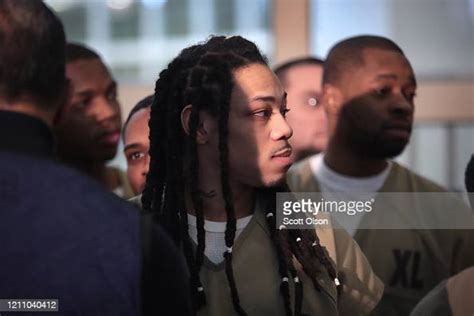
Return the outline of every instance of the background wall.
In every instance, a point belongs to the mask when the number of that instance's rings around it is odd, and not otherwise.
[[[84,42],[98,50],[110,67],[119,84],[119,93],[124,119],[135,102],[153,92],[154,83],[161,69],[184,47],[207,38],[209,34],[242,35],[257,43],[273,64],[292,57],[312,54],[323,57],[334,43],[346,37],[361,34],[376,34],[390,37],[402,47],[413,65],[419,84],[416,101],[415,128],[410,144],[398,160],[418,172],[454,190],[463,190],[464,167],[474,150],[474,0],[104,0],[100,1],[66,0],[48,0],[49,4],[55,9],[64,22],[69,40]],[[125,168],[125,162],[122,154],[111,163]]]

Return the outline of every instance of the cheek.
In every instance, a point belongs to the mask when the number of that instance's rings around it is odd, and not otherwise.
[[[254,182],[260,178],[266,164],[265,159],[268,150],[266,149],[265,142],[255,134],[248,138],[247,135],[235,135],[235,134],[229,137],[229,166],[231,167],[234,177],[239,178],[247,182]]]
[[[127,176],[132,187],[136,192],[139,188],[143,180],[143,178],[141,175],[140,168],[136,167],[137,166],[127,167]]]

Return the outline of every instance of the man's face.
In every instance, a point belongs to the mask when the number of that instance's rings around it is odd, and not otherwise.
[[[290,141],[294,151],[295,157],[299,158],[325,150],[327,142],[327,132],[326,115],[323,108],[320,104],[322,91],[322,77],[323,69],[321,65],[307,64],[305,65],[298,65],[291,68],[286,72],[284,81],[286,90],[288,94],[288,104],[291,111],[287,116],[287,120],[294,132],[293,136]]]
[[[127,175],[130,183],[135,194],[138,194],[142,192],[144,187],[149,167],[149,130],[148,123],[150,116],[150,108],[145,108],[136,112],[129,121],[124,132],[124,152],[127,162]]]
[[[352,69],[342,76],[342,80],[338,86],[342,97],[339,105],[339,115],[335,138],[339,137],[345,144],[361,155],[370,158],[387,158],[396,156],[402,152],[409,140],[413,121],[414,107],[414,99],[416,88],[416,83],[413,71],[407,59],[399,53],[377,49],[367,49],[364,53],[364,65]]]
[[[252,64],[234,71],[235,86],[231,97],[228,127],[229,131],[228,139],[230,174],[231,181],[255,187],[270,186],[280,183],[285,177],[286,172],[292,163],[291,150],[288,140],[292,134],[292,130],[285,120],[286,108],[286,95],[279,81],[273,73],[267,66],[259,64]]]
[[[57,133],[60,150],[81,159],[91,161],[106,161],[111,159],[115,156],[120,136],[120,127],[121,123],[120,108],[117,98],[116,84],[104,64],[98,59],[83,59],[67,64],[66,75],[71,81],[74,89],[71,106],[66,110],[58,127]]]

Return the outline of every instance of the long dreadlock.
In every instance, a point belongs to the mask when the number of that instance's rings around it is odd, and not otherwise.
[[[199,123],[199,113],[204,110],[218,119],[219,141],[218,145],[220,161],[221,183],[227,217],[225,236],[226,251],[224,255],[226,273],[234,309],[240,315],[247,315],[240,303],[237,286],[232,267],[232,252],[236,231],[236,222],[231,188],[229,183],[228,134],[228,120],[231,94],[234,86],[233,71],[248,65],[258,63],[267,65],[266,60],[255,45],[241,37],[212,37],[205,43],[192,46],[182,51],[160,74],[155,86],[155,96],[151,109],[150,126],[150,166],[142,198],[143,210],[153,213],[153,218],[165,228],[185,254],[191,277],[192,293],[196,311],[206,304],[205,290],[200,280],[199,273],[203,262],[205,246],[204,216],[202,206],[202,194],[198,187],[199,179],[196,134]],[[293,260],[297,259],[317,290],[321,288],[316,277],[322,272],[316,262],[320,262],[332,278],[336,280],[336,272],[313,229],[308,231],[277,229],[275,224],[276,192],[288,191],[286,187],[262,189],[260,193],[264,198],[267,222],[278,259],[279,273],[281,277],[280,291],[283,298],[286,315],[292,315],[290,295],[290,274],[295,290],[295,315],[301,315],[303,287]],[[184,201],[185,188],[189,189],[197,221],[197,246],[194,253],[188,231],[187,213]],[[181,111],[191,103],[192,107],[189,123],[189,136],[186,135],[181,127]],[[184,154],[190,157],[189,161],[183,161]]]

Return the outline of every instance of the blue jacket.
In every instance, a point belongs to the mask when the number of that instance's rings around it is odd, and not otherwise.
[[[183,260],[171,241],[159,227],[153,226],[150,232],[153,242],[150,246],[155,257],[160,261],[152,264],[153,278],[142,275],[142,255],[143,241],[142,230],[144,219],[136,208],[107,191],[99,184],[74,170],[70,169],[55,162],[53,152],[53,137],[47,126],[40,121],[22,114],[0,111],[0,207],[0,299],[59,299],[59,312],[45,313],[40,315],[97,315],[126,316],[155,314],[154,309],[161,315],[187,315],[190,310],[189,294]],[[148,303],[154,310],[148,311],[142,309],[142,278],[154,280],[145,292],[153,301]]]

